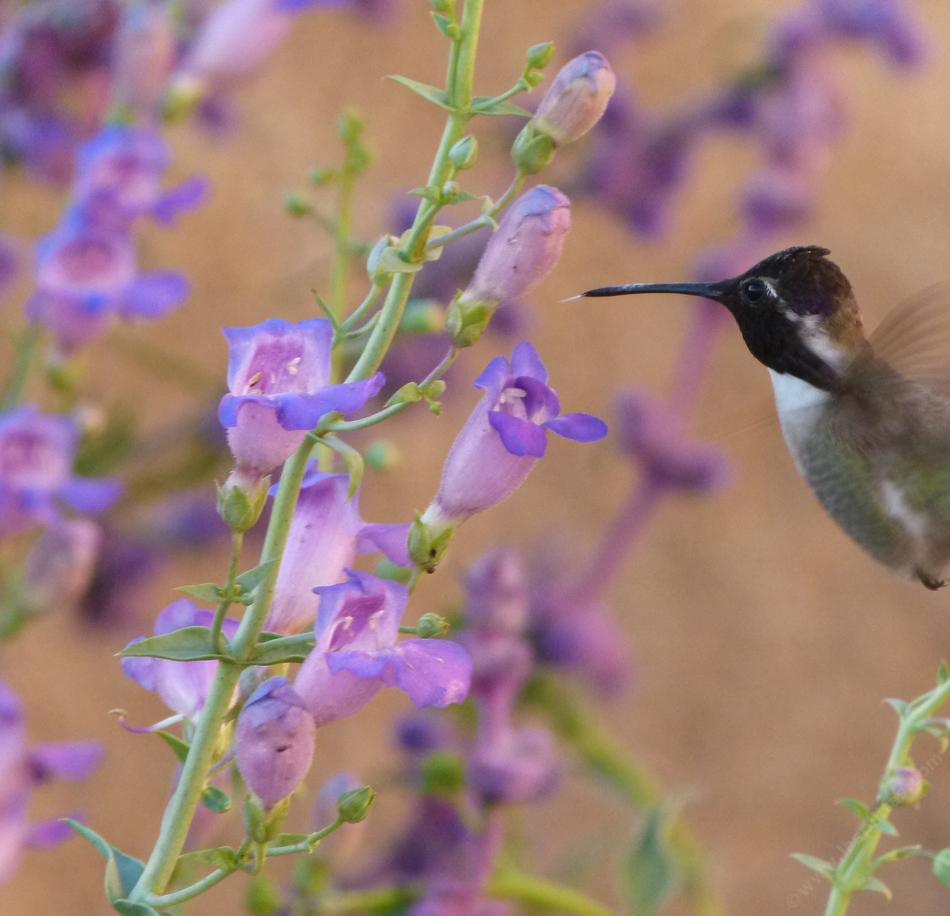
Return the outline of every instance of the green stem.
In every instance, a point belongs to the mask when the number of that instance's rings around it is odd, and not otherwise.
[[[547,913],[565,913],[580,916],[611,916],[612,911],[593,899],[571,887],[527,874],[505,869],[490,879],[487,886],[488,894],[493,897],[514,900],[540,907]]]
[[[160,894],[166,887],[182,849],[212,762],[222,723],[227,713],[242,667],[227,661],[220,661],[208,697],[196,723],[194,735],[176,787],[168,803],[156,843],[130,898],[134,901],[143,902],[149,895]],[[244,615],[232,645],[232,654],[244,661],[251,656],[270,605],[293,513],[312,446],[309,440],[285,463],[261,555],[261,564],[270,563],[267,573],[255,592],[255,599]]]
[[[166,895],[150,895],[146,902],[154,908],[170,908],[181,904],[211,888],[235,872],[236,868],[221,868],[212,872],[204,878],[182,889]]]
[[[218,605],[212,622],[211,631],[212,644],[217,652],[226,654],[226,647],[222,638],[222,627],[225,616],[233,601],[235,585],[244,535],[242,531],[232,531],[232,546],[227,580],[224,589],[224,594]]]
[[[265,857],[276,857],[304,852],[310,853],[320,841],[338,829],[346,822],[338,819],[326,827],[307,836],[305,840],[295,844],[267,848]]]
[[[461,21],[461,37],[452,45],[447,80],[447,96],[454,109],[448,117],[430,172],[427,186],[441,187],[454,168],[448,156],[451,148],[463,135],[471,114],[473,74],[484,0],[466,0]],[[399,326],[414,280],[414,273],[398,273],[393,279],[382,308],[379,319],[363,351],[346,380],[352,382],[368,378],[377,370]],[[439,208],[427,200],[422,200],[418,208],[401,254],[409,262],[421,262],[433,220]]]
[[[878,825],[887,820],[893,808],[882,796],[880,789],[877,803],[860,829],[854,836],[835,869],[835,874],[824,916],[842,916],[847,910],[854,894],[862,889],[871,875],[874,853],[884,834]],[[922,724],[950,699],[950,679],[914,702],[902,717],[882,777],[882,787],[897,768],[909,765],[911,744],[922,728]]]
[[[386,912],[391,912],[396,908],[410,903],[419,896],[419,891],[409,887],[393,887],[371,890],[346,892],[328,896],[320,901],[319,913],[332,914]]]
[[[14,345],[14,362],[0,400],[0,410],[9,410],[19,404],[24,398],[30,373],[42,339],[42,326],[37,324],[29,324],[19,335]]]
[[[435,250],[466,236],[482,228],[489,228],[495,225],[495,218],[519,192],[523,186],[527,176],[519,171],[509,186],[500,198],[483,214],[471,221],[448,232],[429,240],[426,245],[426,251]]]
[[[341,323],[340,329],[343,334],[348,333],[360,320],[367,310],[371,307],[378,297],[382,289],[381,284],[374,282],[371,286],[367,295],[357,308]]]

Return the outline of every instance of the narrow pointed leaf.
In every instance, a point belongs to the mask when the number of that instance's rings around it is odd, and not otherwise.
[[[863,821],[867,820],[870,812],[867,806],[858,800],[851,798],[841,798],[836,803],[850,811]]]
[[[240,590],[241,594],[252,594],[260,585],[264,580],[275,564],[275,559],[261,564],[237,576],[235,580],[235,584]]]
[[[253,665],[271,665],[289,662],[302,662],[310,653],[314,644],[314,637],[312,631],[307,633],[280,637],[260,643],[251,661]]]
[[[198,865],[207,865],[213,868],[234,869],[238,867],[238,860],[236,852],[232,847],[226,846],[198,850],[182,854],[177,861],[176,868],[183,871]]]
[[[834,867],[831,863],[817,857],[811,855],[798,853],[792,853],[791,858],[830,881],[833,879],[834,871]]]
[[[335,436],[328,436],[324,438],[325,444],[339,455],[343,459],[349,478],[349,486],[346,499],[351,499],[361,484],[364,472],[364,463],[361,453]]]
[[[875,871],[879,866],[902,859],[914,856],[920,855],[922,847],[918,845],[901,847],[891,850],[878,857],[873,864]]]
[[[910,704],[906,701],[894,698],[888,698],[883,701],[896,711],[898,715],[903,718],[907,713]]]
[[[888,886],[879,879],[872,876],[863,887],[863,890],[881,893],[889,902],[892,898],[892,893]]]
[[[633,916],[654,916],[679,886],[680,879],[679,868],[669,848],[668,836],[670,823],[676,815],[676,809],[667,804],[650,806],[644,810],[641,825],[625,864],[626,892],[629,913]]]
[[[163,731],[157,731],[156,734],[169,746],[180,762],[184,762],[187,756],[190,745],[176,735]]]
[[[214,604],[219,602],[223,594],[223,590],[221,586],[212,582],[179,586],[175,590],[205,603]]]
[[[494,101],[492,97],[478,96],[473,100],[472,109],[475,113],[485,115],[505,115],[532,118],[532,112],[508,100]]]
[[[399,75],[390,75],[385,77],[401,85],[430,102],[447,111],[453,111],[454,109],[448,102],[443,91],[437,87]]]
[[[113,901],[127,897],[131,892],[144,868],[144,863],[124,853],[111,845],[100,835],[90,828],[70,818],[62,819],[97,849],[106,858],[105,889],[108,900]]]
[[[229,657],[216,650],[212,642],[210,627],[190,626],[157,636],[147,638],[128,646],[118,654],[123,657],[152,657],[181,661],[219,659]]]
[[[946,683],[949,678],[950,680],[950,670],[945,660],[942,659],[938,667],[937,676],[938,683],[941,684]]]
[[[895,837],[899,835],[895,826],[885,819],[882,819],[873,821],[873,826],[881,832],[889,836]]]

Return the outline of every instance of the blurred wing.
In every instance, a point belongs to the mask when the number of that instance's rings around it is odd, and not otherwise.
[[[928,288],[901,303],[890,312],[870,336],[868,342],[872,356],[885,363],[908,381],[950,392],[950,281],[945,281]]]

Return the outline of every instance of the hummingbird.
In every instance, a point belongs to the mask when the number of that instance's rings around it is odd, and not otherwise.
[[[682,294],[717,301],[733,315],[748,349],[769,371],[780,425],[795,466],[832,519],[872,557],[895,572],[933,589],[943,587],[950,563],[950,310],[939,296],[926,292],[893,309],[870,336],[865,334],[858,304],[846,275],[828,257],[829,249],[811,245],[791,247],[766,257],[739,276],[711,283],[639,283],[591,289],[574,298],[645,294]]]

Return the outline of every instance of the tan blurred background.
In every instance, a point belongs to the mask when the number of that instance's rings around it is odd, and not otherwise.
[[[872,797],[896,724],[882,697],[912,697],[931,686],[939,658],[950,655],[950,597],[895,579],[864,557],[825,517],[797,477],[775,425],[742,428],[769,403],[768,379],[730,327],[717,349],[696,424],[725,450],[735,465],[735,485],[713,499],[669,501],[610,596],[636,650],[637,690],[599,711],[601,722],[674,793],[682,794],[731,914],[821,913],[826,893],[788,854],[796,850],[834,859],[855,825],[837,797]],[[438,83],[444,66],[444,45],[420,2],[408,2],[405,21],[392,28],[368,26],[337,14],[309,13],[263,75],[238,95],[241,123],[236,136],[214,144],[185,128],[174,135],[180,172],[209,171],[214,183],[213,201],[171,233],[147,232],[148,266],[180,266],[194,281],[195,293],[184,309],[145,332],[150,339],[224,376],[225,350],[218,326],[310,314],[308,290],[325,282],[329,245],[313,227],[283,215],[280,195],[301,185],[309,167],[336,161],[335,114],[349,104],[363,112],[377,159],[360,192],[357,231],[371,237],[380,231],[394,191],[422,184],[439,133],[440,114],[381,76],[396,72]],[[950,56],[950,7],[937,0],[917,0],[933,36],[932,60],[921,73],[900,77],[870,54],[845,54],[839,62],[852,125],[831,156],[819,219],[798,241],[826,244],[850,276],[872,325],[895,301],[950,274]],[[560,305],[561,297],[603,282],[681,278],[700,247],[729,238],[733,217],[732,195],[754,158],[732,139],[721,139],[705,146],[667,242],[644,244],[586,201],[575,206],[574,227],[560,267],[538,293],[534,341],[547,360],[565,407],[608,414],[614,390],[631,382],[663,391],[689,314],[678,300]],[[93,826],[131,854],[146,856],[166,797],[172,760],[153,737],[124,735],[106,711],[125,706],[139,723],[160,717],[159,703],[120,675],[115,653],[130,633],[87,629],[62,614],[36,625],[3,660],[3,676],[25,697],[33,740],[102,739],[110,749],[102,770],[84,785],[49,788],[36,796],[37,815],[82,807]],[[443,569],[419,590],[418,606],[431,609],[457,594],[460,570],[488,544],[526,544],[545,530],[563,530],[579,552],[590,549],[633,472],[608,444],[584,447],[557,442],[530,481],[508,504],[467,524]],[[648,104],[669,105],[729,72],[732,58],[750,59],[771,15],[788,5],[761,0],[678,0],[655,37],[612,62]],[[371,474],[364,489],[364,517],[397,522],[425,504],[436,487],[441,457],[475,397],[465,388],[438,419],[419,409],[391,427],[406,459],[393,476]],[[30,854],[16,879],[0,892],[2,914],[103,914],[100,859],[75,839],[55,851]],[[479,92],[500,91],[518,74],[527,44],[566,36],[592,4],[574,0],[489,1],[478,71]],[[627,844],[633,826],[608,798],[571,779],[562,795],[525,813],[524,833],[537,848],[540,868],[553,873],[579,838]],[[378,698],[366,714],[320,731],[312,785],[344,766],[370,777],[391,762],[387,722],[408,703],[394,694]],[[950,912],[950,890],[936,883],[925,860],[910,860],[882,875],[896,895],[892,905],[872,894],[855,900],[853,913],[922,916]],[[94,349],[94,376],[135,395],[152,423],[186,404],[179,390],[135,369],[106,345]],[[950,763],[932,772],[933,791],[921,809],[896,816],[904,842],[950,846]],[[8,185],[4,221],[20,235],[38,235],[52,225],[60,202],[55,193]],[[143,600],[142,620],[152,619],[177,583],[210,579],[223,569],[223,557],[168,569]],[[489,125],[478,166],[467,182],[473,191],[498,194],[508,181],[504,145]],[[193,913],[235,913],[244,878],[238,876],[194,907]],[[616,905],[617,888],[604,881],[594,893]],[[485,344],[465,373],[491,356]],[[17,304],[10,304],[4,322],[19,322]],[[921,760],[934,749],[921,739]]]

